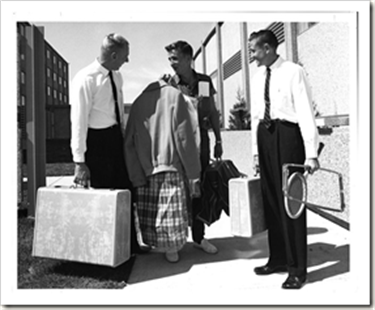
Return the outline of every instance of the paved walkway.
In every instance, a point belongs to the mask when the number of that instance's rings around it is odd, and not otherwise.
[[[353,295],[359,288],[353,288],[350,284],[349,258],[350,246],[349,242],[350,231],[339,226],[308,210],[308,283],[300,290],[283,290],[281,285],[287,277],[287,273],[264,276],[258,276],[253,273],[254,267],[266,264],[268,255],[267,236],[265,232],[250,238],[233,237],[230,228],[230,218],[223,213],[219,221],[206,228],[206,237],[219,248],[219,253],[215,255],[209,255],[193,247],[190,235],[188,242],[180,252],[180,262],[172,264],[166,261],[162,253],[150,253],[137,256],[127,285],[124,289],[124,299],[121,304],[138,305],[241,305],[280,305],[284,304],[313,305],[348,305]],[[59,178],[48,178],[47,185],[72,185],[71,177]]]

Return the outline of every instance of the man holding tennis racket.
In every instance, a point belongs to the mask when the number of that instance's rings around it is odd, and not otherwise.
[[[309,167],[309,173],[313,173],[320,168],[317,157],[318,137],[310,91],[303,68],[296,64],[281,58],[277,53],[278,41],[273,32],[269,30],[261,30],[250,35],[249,41],[250,51],[259,68],[253,78],[251,87],[252,119],[253,162],[255,171],[260,173],[262,193],[266,221],[268,228],[269,256],[267,264],[253,269],[257,275],[267,275],[279,272],[288,272],[288,277],[282,285],[284,289],[300,289],[306,281],[307,269],[307,249],[306,214],[305,208],[297,219],[289,218],[285,210],[282,186],[282,165],[288,163],[303,164]]]

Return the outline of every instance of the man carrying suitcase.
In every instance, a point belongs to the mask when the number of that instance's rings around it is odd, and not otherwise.
[[[90,186],[94,188],[132,189],[126,169],[123,148],[123,136],[124,132],[123,115],[122,77],[120,72],[118,71],[123,64],[128,61],[129,49],[129,42],[119,34],[109,34],[104,39],[101,46],[99,57],[92,63],[78,72],[72,82],[71,97],[71,146],[75,168],[74,183],[86,187]],[[138,253],[142,252],[138,242],[134,222],[134,214],[131,210],[131,253]]]

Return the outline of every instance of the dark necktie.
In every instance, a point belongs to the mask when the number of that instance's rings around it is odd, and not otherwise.
[[[112,71],[109,71],[108,75],[109,75],[111,82],[113,93],[114,100],[115,102],[115,107],[116,119],[118,124],[121,124],[120,117],[119,106],[118,108],[117,92],[116,85],[115,85],[112,73]]]
[[[269,128],[271,124],[270,109],[270,105],[269,88],[270,80],[271,70],[268,66],[267,68],[267,72],[265,84],[265,91],[264,95],[265,105],[265,111],[264,115],[263,122],[267,129],[268,128]]]

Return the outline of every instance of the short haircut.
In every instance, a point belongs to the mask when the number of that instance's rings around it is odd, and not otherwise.
[[[261,30],[257,32],[252,32],[249,38],[249,41],[256,40],[257,40],[257,45],[262,45],[266,43],[268,44],[276,50],[279,44],[277,38],[274,33],[270,30],[266,29],[268,30]]]
[[[172,50],[176,50],[180,52],[185,55],[190,56],[192,59],[193,55],[193,49],[190,44],[184,41],[179,40],[166,46],[165,48],[167,52],[171,52]]]
[[[115,33],[111,33],[104,38],[101,48],[103,54],[109,54],[120,49],[123,49],[124,47],[128,47],[129,43],[125,38],[120,35]]]

